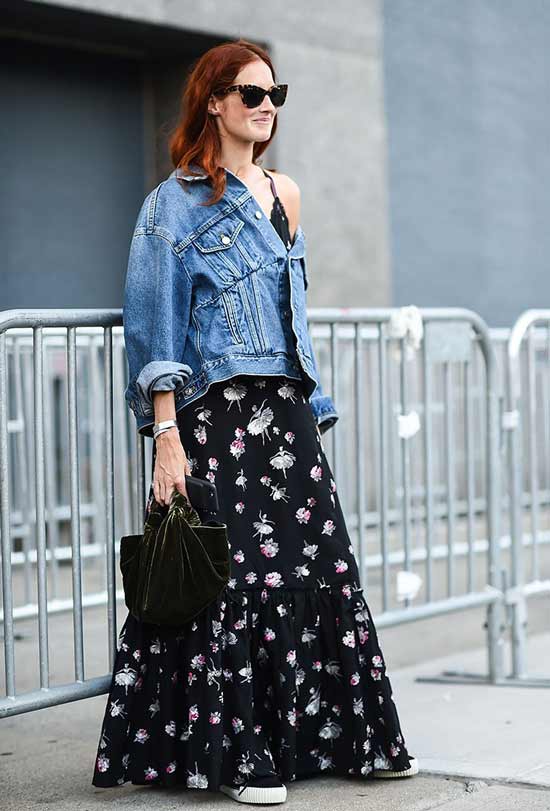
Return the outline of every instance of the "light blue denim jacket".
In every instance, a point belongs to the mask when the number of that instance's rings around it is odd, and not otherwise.
[[[227,189],[218,204],[199,206],[212,192],[205,173],[197,177],[176,169],[146,196],[139,213],[130,246],[123,307],[124,336],[130,375],[124,397],[136,418],[138,432],[151,437],[154,420],[153,391],[174,390],[176,412],[204,394],[211,383],[241,374],[281,375],[304,380],[305,390],[315,419],[322,433],[337,421],[338,415],[331,397],[323,393],[306,317],[306,247],[304,233],[299,224],[292,246],[287,247],[246,185],[226,168]],[[191,171],[200,172],[200,167],[192,166]]]

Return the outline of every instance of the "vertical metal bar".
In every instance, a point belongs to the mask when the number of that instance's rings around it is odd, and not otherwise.
[[[387,347],[384,326],[381,322],[378,326],[377,346],[378,352],[379,386],[379,444],[380,450],[379,461],[380,531],[382,562],[382,612],[388,611],[389,605],[389,542],[388,538],[389,529],[388,488],[387,483],[388,461],[388,446],[387,435],[388,427],[387,410],[388,406],[387,401]]]
[[[531,552],[531,567],[530,580],[533,581],[539,578],[538,545],[539,539],[539,505],[538,482],[538,456],[537,447],[538,439],[536,429],[536,414],[537,410],[536,393],[536,380],[534,334],[534,324],[528,328],[527,341],[528,406],[527,410],[528,426],[529,458],[529,479],[528,490],[530,494],[530,510],[532,539]]]
[[[355,322],[354,344],[355,400],[356,444],[355,448],[356,476],[356,497],[358,521],[358,550],[362,585],[365,589],[367,585],[367,569],[366,565],[367,549],[365,526],[366,517],[365,500],[365,467],[364,463],[365,447],[363,397],[364,387],[362,357],[361,322]]]
[[[15,669],[12,577],[11,559],[12,547],[10,511],[9,472],[8,413],[8,388],[7,384],[8,372],[6,344],[6,334],[3,330],[0,334],[0,507],[2,558],[3,623],[6,697],[15,698]]]
[[[75,677],[77,681],[84,680],[83,621],[82,608],[82,572],[80,542],[80,495],[77,403],[77,387],[76,327],[67,327],[68,404],[70,485],[71,525],[72,567],[73,621],[75,670]]]
[[[475,461],[472,446],[473,427],[471,395],[471,366],[470,361],[466,360],[463,365],[464,373],[464,407],[466,482],[467,522],[468,555],[467,586],[469,592],[474,591],[474,580],[475,552],[474,548],[475,540],[474,508],[475,496]]]
[[[448,596],[452,596],[454,592],[454,488],[454,442],[452,418],[452,383],[451,366],[449,361],[445,361],[443,365],[444,375],[444,393],[445,427],[446,490],[447,512],[447,592]]]
[[[411,541],[410,486],[410,454],[409,439],[400,437],[401,464],[402,500],[402,534],[404,553],[404,567],[405,571],[411,571]],[[401,414],[406,415],[408,408],[408,392],[405,351],[405,339],[400,338],[400,400]],[[409,606],[410,598],[405,598],[404,603],[405,607]]]
[[[47,598],[46,553],[45,508],[45,464],[44,441],[43,384],[43,336],[42,327],[33,327],[34,339],[33,347],[34,373],[33,387],[34,391],[34,442],[35,454],[34,465],[36,480],[35,520],[36,532],[39,640],[40,685],[43,689],[49,687],[48,615]]]
[[[108,625],[109,662],[112,670],[117,648],[117,630],[115,585],[115,555],[114,522],[115,513],[114,492],[114,448],[113,425],[113,351],[112,328],[107,326],[104,330],[104,403],[105,425],[105,450],[104,457],[106,490],[104,503],[105,507],[105,545],[107,576],[107,587],[108,603],[107,607]]]
[[[50,347],[50,342],[46,340],[44,344],[45,348],[44,359],[44,417],[47,428],[44,435],[48,438],[45,449],[46,467],[46,480],[47,526],[48,544],[50,556],[49,567],[51,588],[50,595],[52,599],[59,597],[59,563],[57,555],[59,540],[58,524],[55,514],[57,499],[57,486],[55,456],[56,440],[56,428],[54,414],[53,370],[54,366],[53,359],[56,349],[55,340]]]
[[[432,598],[433,559],[432,554],[434,530],[434,502],[433,479],[432,430],[432,389],[431,362],[429,350],[429,340],[425,339],[422,344],[423,362],[423,387],[424,409],[424,431],[423,442],[425,489],[425,504],[426,520],[425,524],[426,542],[426,563],[425,567],[426,579],[426,601],[430,602]]]

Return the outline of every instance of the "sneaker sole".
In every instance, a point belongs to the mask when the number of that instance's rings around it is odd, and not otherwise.
[[[240,794],[238,788],[234,788],[230,786],[220,785],[220,791],[238,802],[258,804],[272,804],[285,802],[287,798],[287,791],[286,786],[274,787],[266,787],[268,788],[250,786],[246,788]]]
[[[409,769],[399,771],[380,769],[374,769],[371,776],[375,777],[389,779],[413,776],[419,772],[418,760],[413,757],[409,758],[411,765]]]

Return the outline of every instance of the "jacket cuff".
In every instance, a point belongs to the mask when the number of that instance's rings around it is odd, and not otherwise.
[[[170,361],[152,361],[143,367],[135,382],[138,397],[145,413],[154,413],[153,391],[167,391],[174,390],[176,397],[180,394],[193,371],[189,365]]]
[[[310,401],[311,408],[320,431],[322,435],[337,422],[339,416],[332,398],[328,395],[316,395]]]

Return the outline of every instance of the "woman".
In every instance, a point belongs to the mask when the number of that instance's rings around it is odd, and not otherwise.
[[[214,47],[198,60],[186,83],[182,117],[170,144],[175,171],[145,199],[132,240],[125,292],[124,324],[130,374],[126,395],[141,434],[155,436],[149,510],[153,498],[166,506],[175,490],[185,493],[185,472],[216,483],[222,520],[228,524],[232,577],[222,595],[192,622],[177,630],[140,623],[129,614],[122,629],[92,780],[95,786],[156,783],[222,791],[242,803],[273,803],[286,801],[286,782],[323,773],[364,778],[409,776],[418,772],[417,760],[407,753],[373,620],[361,589],[357,564],[320,436],[339,419],[333,401],[322,389],[306,319],[305,239],[299,221],[299,188],[288,176],[262,169],[257,161],[275,134],[277,113],[286,96],[286,85],[277,85],[270,57],[254,44],[241,40]]]

